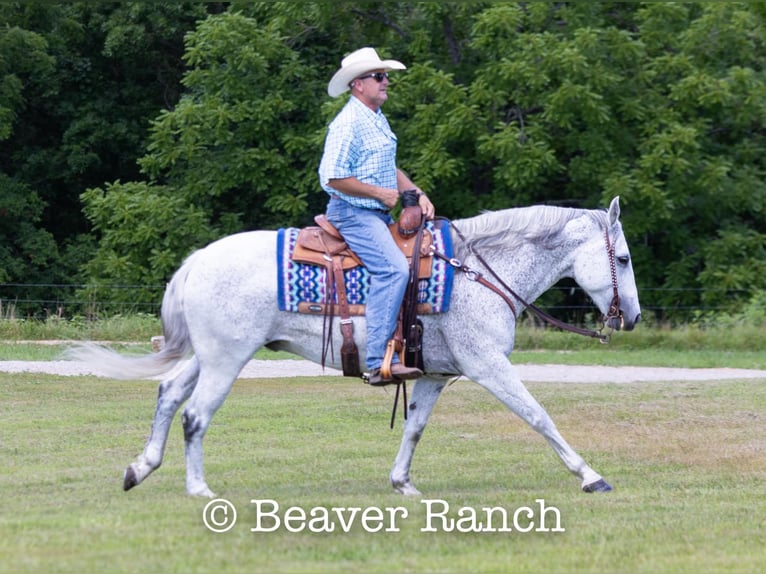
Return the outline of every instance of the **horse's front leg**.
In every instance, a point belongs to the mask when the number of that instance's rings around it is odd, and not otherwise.
[[[559,432],[551,418],[544,409],[529,392],[521,380],[515,367],[504,357],[497,357],[492,359],[486,358],[484,364],[492,367],[483,367],[467,376],[487,389],[512,411],[526,422],[546,439],[570,472],[580,478],[583,492],[603,492],[611,490],[611,486],[580,457],[565,440]]]
[[[144,479],[161,465],[170,427],[173,419],[180,406],[191,394],[197,382],[199,373],[199,364],[194,356],[180,373],[160,383],[158,393],[157,403],[150,436],[141,455],[125,469],[123,480],[123,487],[126,491],[140,484]]]
[[[405,423],[401,445],[390,474],[390,481],[394,489],[401,494],[410,495],[419,495],[420,493],[411,483],[409,473],[415,449],[422,435],[434,406],[447,382],[445,381],[425,377],[417,380],[413,389],[408,406],[408,417]]]

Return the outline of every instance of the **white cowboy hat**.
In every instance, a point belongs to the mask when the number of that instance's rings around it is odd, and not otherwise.
[[[400,62],[395,60],[381,60],[375,50],[370,47],[365,47],[355,51],[343,58],[340,69],[334,74],[328,85],[327,92],[332,97],[336,97],[347,91],[352,80],[365,73],[374,70],[403,70],[407,67]]]

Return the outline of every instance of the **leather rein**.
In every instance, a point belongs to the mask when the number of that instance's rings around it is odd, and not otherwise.
[[[607,256],[609,261],[613,292],[608,312],[602,319],[601,327],[597,330],[585,329],[561,321],[551,316],[533,304],[527,302],[510,287],[490,266],[483,257],[469,245],[468,250],[480,262],[503,289],[544,322],[563,330],[574,333],[599,339],[603,343],[608,343],[613,330],[610,326],[610,334],[603,334],[602,331],[611,319],[619,319],[621,326],[624,320],[620,309],[615,257],[615,247],[609,236],[608,226],[604,231]],[[433,255],[443,260],[459,271],[463,272],[470,281],[474,281],[491,290],[500,296],[510,308],[515,318],[517,317],[516,307],[510,297],[498,287],[484,277],[482,273],[470,268],[457,258],[450,258],[438,251],[432,246],[431,250]],[[462,241],[467,244],[467,240],[453,222],[444,218]]]

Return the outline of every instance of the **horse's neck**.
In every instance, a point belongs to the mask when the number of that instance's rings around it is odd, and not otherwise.
[[[473,245],[472,250],[481,255],[506,283],[510,285],[519,295],[531,302],[562,278],[573,275],[573,252],[590,234],[590,227],[593,221],[592,214],[586,210],[545,206],[532,206],[485,213],[478,216],[455,222],[457,229],[461,229],[461,240],[457,249],[464,259],[470,259],[469,245]],[[570,223],[581,220],[581,223],[570,228]]]
[[[490,282],[496,281],[479,260],[477,255],[481,257],[496,274],[522,298],[531,303],[562,278],[571,275],[571,264],[570,259],[563,249],[552,250],[530,243],[524,243],[511,250],[500,247],[475,247],[473,255],[467,252],[461,256],[471,269],[481,272]]]

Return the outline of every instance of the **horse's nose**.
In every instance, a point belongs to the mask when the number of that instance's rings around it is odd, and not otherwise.
[[[624,325],[624,330],[627,331],[632,331],[636,325],[640,322],[641,318],[641,313],[637,314],[634,320],[632,321],[626,321]]]
[[[629,317],[622,313],[618,316],[609,318],[606,325],[615,330],[632,331],[637,323],[640,323],[641,315],[639,312],[632,321]]]

